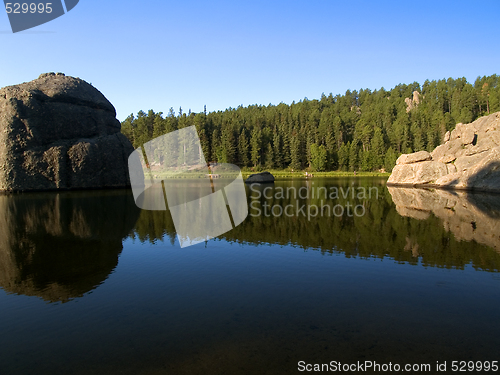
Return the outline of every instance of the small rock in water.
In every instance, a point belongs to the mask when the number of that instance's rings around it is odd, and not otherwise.
[[[246,183],[273,183],[275,180],[274,176],[269,172],[265,171],[265,172],[258,173],[250,175],[245,182]]]

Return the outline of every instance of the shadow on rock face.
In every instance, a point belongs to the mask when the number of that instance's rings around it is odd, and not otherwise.
[[[426,220],[431,213],[442,220],[445,230],[452,232],[455,238],[462,241],[474,241],[492,248],[500,254],[500,195],[476,193],[469,193],[462,191],[432,190],[412,188],[388,187],[398,213],[402,216],[410,217],[420,220]]]
[[[136,206],[131,192],[127,190],[118,191],[45,193],[37,193],[18,195],[0,195],[0,286],[7,292],[39,297],[50,302],[64,302],[80,296],[96,287],[104,281],[117,265],[118,257],[122,250],[122,241],[134,226],[139,216],[139,210]]]
[[[133,149],[132,143],[120,132],[121,125],[116,116],[115,109],[102,93],[85,81],[59,73],[47,73],[32,81],[0,89],[0,165],[0,191],[40,191],[78,189],[117,188],[130,186],[127,160]]]

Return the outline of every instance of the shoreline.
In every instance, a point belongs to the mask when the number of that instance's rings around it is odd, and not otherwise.
[[[275,178],[281,178],[298,177],[302,178],[333,177],[389,177],[392,173],[372,172],[349,172],[339,171],[317,172],[312,172],[313,177],[306,177],[305,175],[306,171],[297,171],[275,170],[249,171],[246,170],[241,172],[243,177],[246,178],[252,174],[261,173],[259,172],[267,171],[271,173]]]

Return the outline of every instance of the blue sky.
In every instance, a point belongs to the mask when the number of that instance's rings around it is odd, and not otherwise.
[[[473,82],[478,75],[500,74],[500,56],[498,22],[500,1],[356,1],[209,1],[126,1],[81,0],[74,9],[58,19],[26,31],[12,34],[6,12],[0,16],[0,40],[2,51],[0,62],[0,87],[32,80],[41,73],[53,71],[79,77],[93,84],[115,105],[120,121],[142,109],[167,112],[170,107],[200,112],[206,103],[208,112],[241,105],[290,103],[305,98],[319,98],[322,93],[342,94],[348,89],[391,87],[401,83],[463,76]]]

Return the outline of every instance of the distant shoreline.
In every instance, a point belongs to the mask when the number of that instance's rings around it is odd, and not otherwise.
[[[268,171],[276,178],[298,177],[303,178],[330,177],[389,177],[391,173],[373,172],[360,172],[338,171],[316,172],[312,172],[312,177],[306,177],[306,171],[298,171],[276,170],[267,170],[263,169],[262,171]],[[241,172],[244,179],[252,174],[262,172],[260,171],[248,171],[246,170]],[[311,171],[307,173],[311,175]]]
[[[338,171],[316,172],[308,172],[308,176],[306,176],[306,171],[298,171],[263,169],[255,171],[250,171],[246,169],[241,171],[243,179],[247,179],[251,175],[266,171],[270,172],[277,180],[281,179],[290,178],[312,179],[316,178],[337,177],[389,177],[391,173],[375,172],[362,172]],[[194,174],[184,173],[165,175],[161,173],[154,174],[154,180],[159,181],[167,178],[170,179],[196,179],[209,177],[209,174]]]

